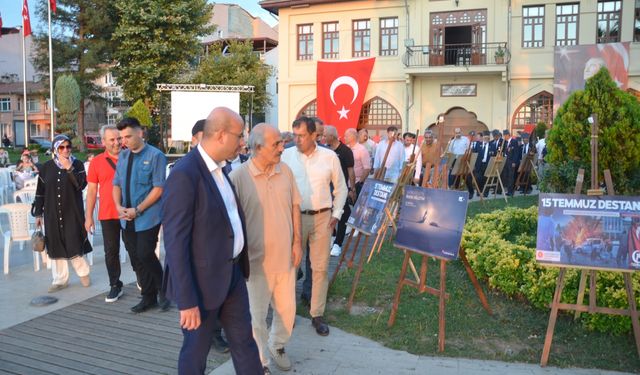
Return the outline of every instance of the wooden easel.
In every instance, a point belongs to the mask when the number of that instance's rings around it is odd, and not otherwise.
[[[394,233],[396,228],[395,219],[393,213],[397,211],[404,185],[412,181],[415,170],[415,144],[414,149],[408,163],[404,165],[395,188],[392,192],[388,202],[384,209],[385,216],[379,229],[378,229],[374,243],[370,250],[367,263],[371,261],[374,252],[379,252],[391,224]],[[347,268],[352,269],[355,258],[361,240],[364,236],[364,242],[362,247],[357,269],[352,283],[352,287],[347,306],[347,312],[351,310],[356,290],[363,268],[365,256],[368,246],[370,235],[362,232],[357,238],[353,247],[350,246],[356,229],[349,225],[351,229],[345,246],[343,247],[338,264],[330,280],[329,286],[333,285],[349,251],[351,254],[347,263]],[[388,145],[382,166],[373,177],[381,180],[384,175],[384,167],[390,148]],[[411,268],[417,281],[418,275],[414,265],[411,261],[410,264]]]
[[[507,197],[505,193],[505,188],[503,184],[502,180],[500,176],[501,172],[504,167],[505,163],[505,159],[501,156],[493,156],[489,161],[487,168],[485,171],[485,176],[487,180],[485,184],[481,195],[484,196],[485,192],[489,189],[493,187],[494,189],[494,197],[496,197],[498,188],[499,186],[501,188],[502,194],[506,202],[508,202]]]
[[[540,181],[533,161],[536,154],[531,152],[528,152],[524,159],[521,162],[518,168],[518,175],[515,184],[514,190],[518,190],[521,185],[524,189],[524,195],[527,195],[527,190],[530,185],[531,175],[532,171]]]
[[[640,356],[640,325],[631,276],[633,270],[606,270],[610,272],[622,272],[625,284],[625,288],[629,305],[628,309],[619,309],[597,306],[596,293],[597,269],[578,267],[582,269],[576,305],[560,302],[565,280],[564,279],[567,267],[560,267],[553,299],[551,305],[551,310],[541,360],[541,366],[546,366],[548,362],[558,311],[563,310],[575,311],[574,319],[577,319],[582,312],[630,316],[638,355]],[[593,114],[594,120],[592,125],[591,144],[592,167],[591,188],[587,191],[587,195],[599,196],[605,193],[598,187],[598,150],[597,146],[598,134],[597,118]],[[609,170],[604,170],[604,177],[608,195],[615,195],[612,178]],[[580,169],[576,181],[574,194],[581,194],[584,177],[584,169]],[[587,277],[589,277],[590,286],[589,295],[589,305],[584,305],[583,301]]]
[[[411,260],[411,255],[416,252],[406,249],[402,249],[405,253],[405,255],[388,323],[388,328],[394,325],[397,312],[399,307],[402,288],[406,285],[417,289],[419,293],[427,293],[438,297],[439,301],[439,322],[438,345],[438,351],[443,353],[445,345],[445,308],[446,302],[449,298],[449,293],[446,292],[446,270],[448,259],[416,253],[422,257],[419,278],[415,281],[406,279],[407,267]],[[464,249],[460,248],[459,254],[465,268],[483,307],[489,315],[493,314],[485,295],[479,283],[475,274],[468,263]],[[427,263],[429,257],[440,261],[440,284],[438,289],[426,285],[427,281]]]

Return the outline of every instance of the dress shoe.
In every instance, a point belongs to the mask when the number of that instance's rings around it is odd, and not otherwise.
[[[230,351],[229,346],[226,340],[220,335],[214,335],[212,341],[212,345],[215,350],[219,353],[226,353]]]
[[[327,324],[325,322],[322,316],[318,316],[320,317],[313,317],[312,320],[312,324],[315,329],[317,334],[322,336],[326,336],[329,335],[329,328]]]
[[[143,299],[141,302],[131,308],[132,313],[142,313],[152,308],[157,306],[158,304],[156,300],[147,300]]]

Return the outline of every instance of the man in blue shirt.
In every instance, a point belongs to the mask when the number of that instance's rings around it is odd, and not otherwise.
[[[113,199],[120,218],[125,246],[130,257],[132,266],[141,288],[142,301],[130,309],[135,313],[141,313],[159,304],[163,312],[169,308],[170,303],[160,292],[162,284],[162,267],[155,253],[160,226],[160,215],[161,207],[159,200],[162,194],[165,178],[166,158],[161,151],[145,143],[143,139],[143,131],[139,122],[134,118],[125,118],[116,125],[127,149],[122,152],[116,167],[116,171],[113,181]]]

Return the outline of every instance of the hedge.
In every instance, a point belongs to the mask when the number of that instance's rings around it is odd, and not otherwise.
[[[499,290],[511,298],[524,299],[537,308],[548,310],[554,294],[559,268],[539,265],[535,260],[536,233],[537,227],[537,206],[525,209],[513,207],[484,214],[480,214],[468,220],[463,234],[462,243],[471,266],[478,277],[487,281],[490,287]],[[628,306],[622,273],[598,271],[597,282],[597,305],[616,308],[624,308]],[[582,324],[588,329],[616,334],[628,333],[631,329],[631,321],[629,317],[585,313],[580,315]],[[565,275],[565,285],[562,295],[562,302],[576,303],[580,272],[576,269],[568,269]],[[634,289],[636,293],[636,302],[640,307],[640,272],[635,272],[632,277]],[[584,304],[588,303],[589,286],[587,282]]]

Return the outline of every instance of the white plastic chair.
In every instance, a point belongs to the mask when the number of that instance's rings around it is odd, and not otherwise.
[[[14,202],[19,203],[32,204],[34,201],[36,193],[36,190],[33,188],[25,188],[18,190],[13,193]]]
[[[29,188],[36,189],[37,185],[38,177],[36,177],[24,181],[24,185],[23,188]]]
[[[9,259],[12,242],[17,241],[21,241],[21,251],[24,247],[24,242],[31,241],[32,232],[29,228],[29,218],[31,209],[31,205],[23,203],[13,203],[0,206],[0,213],[7,213],[10,227],[10,231],[3,231],[4,239],[4,274],[9,274]],[[40,271],[40,253],[33,251],[34,263],[34,271]],[[44,253],[42,259],[43,264],[47,264],[47,259]]]

